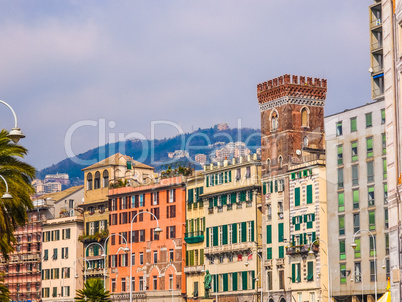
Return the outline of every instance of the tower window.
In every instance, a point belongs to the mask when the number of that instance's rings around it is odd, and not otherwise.
[[[308,127],[308,113],[307,108],[303,108],[301,112],[302,123],[302,127]]]
[[[303,143],[303,147],[308,147],[308,140],[307,135],[305,138],[304,136]]]
[[[271,118],[271,131],[277,130],[278,128],[278,115],[276,111],[274,111]]]
[[[283,157],[281,156],[279,156],[279,169],[282,169],[283,165]]]

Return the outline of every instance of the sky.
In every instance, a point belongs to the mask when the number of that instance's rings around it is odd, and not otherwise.
[[[210,127],[218,123],[228,123],[230,127],[261,127],[256,91],[257,84],[284,74],[303,75],[328,79],[328,93],[325,110],[326,116],[370,102],[370,75],[368,7],[373,1],[343,0],[171,0],[105,1],[101,0],[47,1],[0,1],[0,99],[10,104],[16,112],[19,126],[27,137],[19,142],[30,150],[26,160],[38,169],[52,165],[67,157],[118,139],[121,132],[122,137],[141,138],[163,138],[179,134],[179,129],[188,133],[194,129]],[[3,105],[0,114],[0,126],[9,130],[14,124],[11,112]]]

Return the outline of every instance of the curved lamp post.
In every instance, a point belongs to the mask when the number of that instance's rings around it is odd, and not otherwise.
[[[364,290],[363,277],[360,271],[358,274],[360,277],[362,285],[362,301],[364,301]],[[356,271],[354,271],[351,277],[350,281],[353,282],[354,282],[353,276],[355,275],[356,277]]]
[[[174,297],[173,293],[174,295],[173,289],[174,291],[174,279],[172,279],[172,302],[174,302]],[[166,275],[166,271],[170,268],[173,270],[173,274],[175,273],[175,269],[174,271],[172,266],[167,266],[164,271]],[[160,273],[159,275],[160,279],[162,277],[162,273]],[[173,278],[173,275],[172,276]]]
[[[386,266],[385,259],[390,257],[388,255],[384,257],[382,261],[382,269],[386,269]]]
[[[8,184],[5,178],[1,175],[0,174],[0,178],[4,181],[6,187],[6,191],[1,198],[4,199],[11,199],[13,198],[11,194],[8,191]]]
[[[129,250],[128,246],[127,245],[127,239],[123,236],[120,234],[110,234],[105,240],[103,248],[103,252],[100,256],[104,258],[104,265],[103,263],[104,269],[104,288],[106,291],[106,270],[105,272],[106,266],[106,262],[107,252],[106,254],[107,241],[108,241],[110,237],[115,236],[119,236],[123,238],[125,242],[126,246],[127,247],[120,249],[124,251],[124,252],[128,252]],[[117,253],[119,252],[120,248],[119,249]]]
[[[105,254],[105,252],[104,248],[100,243],[96,242],[93,242],[89,244],[85,249],[85,260],[89,265],[89,261],[86,258],[87,253],[87,249],[91,246],[96,245],[100,247],[101,247],[101,248],[103,252],[101,255],[101,256]],[[86,281],[86,271],[85,269],[84,282],[85,283]],[[105,282],[105,273],[104,275],[104,284]],[[104,262],[104,266],[105,268],[105,264]],[[105,287],[105,284],[104,285]]]
[[[18,143],[18,142],[20,139],[25,137],[25,136],[18,127],[18,122],[16,114],[12,107],[7,103],[1,100],[0,99],[0,103],[6,106],[11,110],[14,117],[15,124],[14,128],[11,129],[8,136],[14,143]]]
[[[331,279],[331,274],[329,264],[329,252],[327,243],[323,240],[318,238],[317,239],[313,241],[310,245],[310,248],[308,254],[311,255],[315,255],[314,251],[312,249],[314,243],[317,242],[323,242],[325,245],[327,249],[327,259],[328,277],[328,293],[329,301],[331,301],[332,294],[331,291],[332,291],[331,284],[332,284]]]
[[[130,261],[129,259],[130,267],[130,302],[134,301],[133,300],[132,287],[132,259],[133,243],[132,241],[133,225],[135,218],[140,214],[147,213],[154,217],[156,219],[157,225],[155,229],[154,228],[154,233],[158,235],[158,234],[162,232],[162,230],[159,226],[159,221],[157,217],[152,213],[148,211],[142,211],[144,212],[139,212],[135,215],[133,217],[131,221],[130,242],[131,242],[130,255]]]
[[[65,277],[63,278],[61,278],[61,289],[62,299],[63,297],[62,301],[64,302],[65,301],[64,296],[63,289],[64,291],[63,287],[64,289],[64,281]],[[71,267],[73,266],[69,267],[66,267],[71,269],[73,269],[75,274],[74,278],[77,279],[78,279],[79,276],[78,275],[76,272],[76,271],[75,267]]]
[[[261,301],[263,301],[263,292],[262,279],[263,263],[262,257],[259,253],[255,253],[260,257],[261,264],[261,268],[259,273],[261,276]],[[245,265],[247,268],[249,264],[248,261],[248,257],[251,255],[253,255],[253,253],[249,253],[247,256],[245,264]],[[268,298],[269,296],[269,284],[268,285]],[[257,279],[253,281],[258,281],[258,273],[257,275]],[[269,282],[269,280],[267,281]],[[257,287],[258,289],[258,286]]]
[[[376,255],[377,251],[376,250],[376,241],[374,236],[371,231],[363,229],[361,229],[356,232],[355,233],[353,237],[353,242],[351,245],[351,246],[354,250],[357,246],[357,245],[355,242],[355,238],[357,234],[363,231],[368,232],[371,237],[373,241],[374,247],[374,263],[375,281],[375,301],[377,301],[377,270]]]

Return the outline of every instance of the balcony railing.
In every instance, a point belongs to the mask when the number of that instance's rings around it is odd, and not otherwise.
[[[287,247],[286,250],[286,254],[292,256],[298,255],[301,254],[306,254],[308,253],[310,249],[310,245],[309,244],[307,245],[302,245]],[[319,245],[314,244],[313,246],[312,244],[312,250],[315,254],[316,253],[319,251]]]
[[[199,265],[195,265],[197,266],[188,266],[184,267],[184,273],[187,274],[194,274],[201,273],[203,271],[204,267],[205,266]]]
[[[296,167],[297,166],[309,164],[320,161],[325,161],[325,154],[321,154],[317,153],[318,154],[310,154],[306,156],[298,157],[290,157],[289,162],[289,168],[292,169]]]
[[[242,242],[244,243],[240,243],[221,245],[212,247],[208,247],[204,249],[204,254],[219,254],[232,252],[236,252],[247,251],[251,250],[256,246],[255,242]]]
[[[371,28],[382,25],[382,20],[383,19],[379,18],[377,19],[376,19],[371,22],[371,26],[370,26]]]
[[[194,232],[191,232],[185,233],[185,237],[184,239],[187,243],[191,244],[192,243],[199,243],[204,241],[204,232],[202,231],[198,231]]]
[[[380,42],[375,42],[371,44],[371,50],[374,51],[378,50],[378,49],[382,48],[383,44],[382,45],[382,41],[378,41]]]

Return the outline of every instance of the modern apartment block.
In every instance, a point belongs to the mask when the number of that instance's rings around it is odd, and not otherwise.
[[[41,256],[42,260],[41,277],[41,291],[42,301],[61,301],[70,302],[74,301],[76,290],[83,288],[83,261],[82,244],[78,239],[83,232],[83,215],[76,211],[77,205],[82,202],[84,194],[83,186],[72,187],[61,192],[43,196],[43,204],[52,204],[52,211],[53,217],[43,222],[42,229],[42,243]]]
[[[384,42],[383,25],[383,21],[385,19],[382,13],[382,0],[374,0],[374,2],[369,8],[370,44],[371,45],[370,52],[371,64],[369,70],[371,74],[372,100],[379,100],[384,98],[384,57],[383,46]]]
[[[204,202],[206,237],[206,246],[204,250],[205,260],[205,271],[209,271],[212,276],[212,288],[210,293],[213,298],[217,297],[221,301],[252,301],[260,295],[261,283],[259,275],[261,266],[261,192],[261,165],[257,155],[253,154],[245,157],[236,158],[204,166],[204,192],[201,196]]]
[[[131,271],[131,287],[133,294],[133,301],[182,301],[186,291],[186,282],[184,274],[185,256],[185,204],[186,197],[185,180],[181,175],[175,177],[161,178],[149,184],[132,187],[125,187],[110,189],[109,193],[110,211],[110,246],[108,254],[109,260],[110,288],[113,299],[120,301],[129,301],[130,295],[130,269]],[[126,247],[126,239],[132,253],[121,250]],[[154,229],[158,226],[163,229],[161,233],[157,233]]]
[[[363,290],[367,300],[369,295],[374,299],[375,280],[377,283],[378,297],[385,292],[390,271],[389,266],[388,201],[385,121],[385,102],[382,100],[326,117],[325,120],[327,161],[328,227],[332,232],[328,242],[329,246],[330,267],[332,278],[332,296],[340,300],[351,301],[353,296],[361,298]],[[354,241],[357,245],[354,250],[351,246],[355,235]],[[386,265],[386,269],[382,269],[382,265]]]
[[[257,93],[261,116],[262,177],[263,209],[262,221],[264,270],[263,275],[263,289],[267,299],[274,302],[299,301],[329,301],[328,286],[327,214],[326,191],[324,120],[324,108],[327,89],[327,80],[309,78],[285,75],[257,85]]]
[[[148,166],[139,162],[128,156],[117,153],[101,161],[83,169],[85,182],[84,195],[84,203],[80,205],[84,213],[84,234],[80,237],[80,241],[84,243],[84,252],[88,261],[86,273],[88,278],[99,278],[103,279],[105,266],[103,257],[101,256],[103,252],[102,248],[109,233],[108,229],[109,223],[109,203],[108,201],[109,187],[116,187],[141,183],[145,181],[150,181],[153,177],[153,167]],[[108,279],[105,284],[109,285]]]
[[[204,204],[201,196],[204,192],[204,176],[200,170],[187,178],[186,183],[186,190],[187,194],[186,203],[186,231],[184,239],[186,243],[186,265],[184,269],[186,275],[187,301],[196,301],[204,297],[205,294],[204,289],[204,259],[205,237],[205,219]]]

